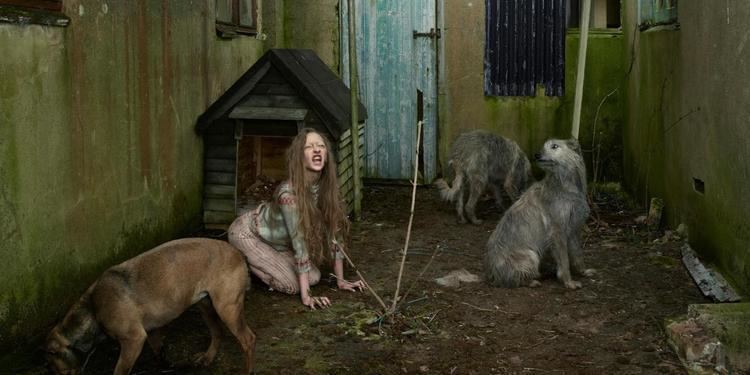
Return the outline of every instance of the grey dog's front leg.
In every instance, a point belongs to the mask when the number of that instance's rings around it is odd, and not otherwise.
[[[564,284],[566,288],[575,289],[582,287],[581,283],[573,280],[571,276],[567,241],[560,235],[559,230],[552,233],[553,241],[552,248],[553,256],[556,262],[557,278]]]
[[[578,234],[574,233],[569,235],[568,242],[568,253],[569,251],[571,269],[572,273],[576,275],[587,276],[591,276],[595,273],[595,269],[586,269],[584,263],[583,258],[583,254]]]

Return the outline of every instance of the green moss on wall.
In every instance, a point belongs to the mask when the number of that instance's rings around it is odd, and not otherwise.
[[[624,121],[624,83],[623,40],[620,32],[598,32],[590,35],[584,88],[579,139],[584,150],[590,179],[596,174],[597,181],[619,181],[623,175],[621,132]],[[566,40],[565,92],[563,97],[546,97],[540,85],[537,97],[483,97],[483,109],[477,112],[483,119],[474,121],[451,120],[450,113],[441,118],[451,122],[443,127],[448,135],[441,138],[440,150],[449,150],[450,143],[460,133],[476,127],[477,122],[484,128],[513,139],[529,154],[533,153],[549,138],[569,138],[571,134],[579,33],[570,33]],[[463,96],[461,89],[452,89],[446,102],[461,102],[453,98]]]
[[[4,262],[0,278],[0,352],[7,356],[11,349],[34,347],[54,323],[103,270],[158,244],[194,231],[201,221],[203,165],[201,140],[194,130],[195,119],[261,55],[263,43],[255,38],[217,39],[213,21],[213,8],[210,4],[123,2],[105,4],[92,0],[77,0],[64,3],[72,24],[64,29],[35,26],[4,26],[0,38],[6,57],[0,64],[0,73],[7,78],[0,87],[0,221],[0,258]]]
[[[314,50],[322,60],[335,72],[339,72],[339,25],[338,0],[318,0],[320,1],[297,2],[291,3],[284,8],[283,32],[284,36],[284,48],[305,48]]]
[[[691,246],[700,254],[702,260],[716,266],[740,293],[750,294],[750,228],[745,215],[750,209],[750,199],[747,194],[747,183],[750,173],[747,144],[750,133],[747,123],[746,103],[750,100],[750,93],[745,83],[750,76],[750,68],[736,61],[747,59],[749,50],[738,50],[736,44],[717,42],[714,36],[720,34],[729,42],[746,34],[746,26],[727,21],[726,14],[719,14],[708,3],[689,1],[680,4],[680,28],[666,27],[636,31],[637,14],[634,3],[624,5],[624,31],[629,67],[626,88],[626,125],[624,134],[625,172],[624,184],[644,206],[652,196],[664,198],[666,225],[673,228],[682,223],[687,224]],[[732,14],[750,14],[750,4],[743,3],[732,8]]]

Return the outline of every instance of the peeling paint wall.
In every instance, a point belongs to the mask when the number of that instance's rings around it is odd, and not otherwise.
[[[263,54],[263,43],[255,38],[219,39],[215,34],[213,1],[119,1],[65,0],[64,11],[72,20],[67,28],[26,25],[0,24],[0,45],[4,46],[0,62],[0,258],[3,262],[0,283],[0,354],[38,339],[104,269],[200,224],[202,173],[202,142],[193,130],[196,117]]]
[[[546,139],[552,137],[570,137],[579,36],[576,31],[569,31],[566,41],[565,94],[559,98],[540,96],[530,98],[522,97],[486,97],[483,92],[483,70],[485,27],[485,8],[484,1],[444,0],[442,49],[441,58],[439,153],[444,170],[452,142],[463,132],[474,129],[486,129],[514,140],[529,154],[538,150]],[[620,180],[622,170],[620,134],[623,118],[623,93],[624,73],[623,38],[620,32],[592,32],[589,37],[588,54],[581,119],[580,139],[584,149],[589,150],[586,155],[590,179],[592,175],[591,155],[594,124],[596,118],[596,146],[601,147],[599,180]],[[614,93],[599,107],[602,100],[616,89]]]
[[[635,2],[626,2],[623,25],[626,38],[626,54],[629,73],[627,80],[627,119],[624,135],[626,185],[644,205],[650,197],[664,198],[667,224],[674,229],[680,222],[687,225],[691,244],[706,261],[713,263],[746,294],[750,292],[750,226],[747,219],[750,203],[748,184],[750,178],[750,89],[747,83],[750,79],[750,2],[730,0],[717,3],[695,0],[680,0],[678,13],[680,30],[660,28],[641,31],[636,29],[637,13]],[[696,191],[696,180],[703,181],[703,193]]]

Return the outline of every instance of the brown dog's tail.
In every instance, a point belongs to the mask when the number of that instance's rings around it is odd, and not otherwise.
[[[447,201],[454,201],[457,193],[460,191],[463,183],[463,174],[457,173],[453,181],[453,187],[449,186],[447,182],[443,179],[437,179],[434,183],[439,190],[442,198]]]

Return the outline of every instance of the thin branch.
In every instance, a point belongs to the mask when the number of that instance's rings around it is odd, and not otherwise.
[[[495,310],[479,307],[465,302],[461,302],[461,303],[478,310],[481,311],[491,312],[495,312]]]
[[[412,182],[413,187],[410,216],[408,224],[406,238],[401,262],[395,292],[390,312],[395,311],[399,299],[398,297],[405,263],[411,234],[411,230],[413,222],[416,194],[418,174],[419,156],[419,146],[421,142],[421,137],[422,121],[417,122],[417,131],[416,154],[414,164],[414,178]]]
[[[416,283],[424,274],[431,264],[437,254],[437,253],[440,248],[439,244],[437,245],[431,257],[416,279],[413,280],[410,286],[404,294],[403,299],[407,299],[406,298],[416,284]]]
[[[602,106],[609,97],[619,90],[615,88],[602,99],[599,104],[597,108],[593,124],[592,139],[591,148],[592,146],[592,154],[593,176],[593,184],[592,191],[591,195],[594,196],[596,191],[599,169],[601,144],[601,138],[598,145],[596,143],[596,135],[598,119],[600,110]]]
[[[356,266],[351,260],[347,253],[344,250],[342,246],[339,246],[338,250],[342,253],[350,266],[354,270],[358,277],[362,280],[366,287],[369,292],[373,295],[383,308],[385,313],[389,310],[386,305],[378,294],[374,290],[370,285],[365,279]]]

